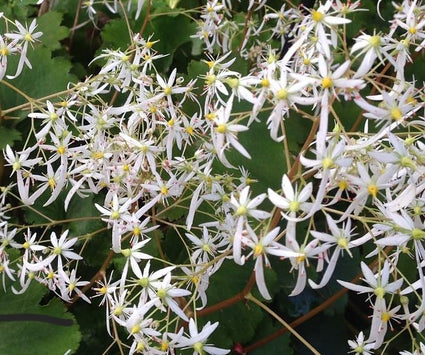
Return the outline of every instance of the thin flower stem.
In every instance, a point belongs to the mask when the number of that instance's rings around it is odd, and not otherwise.
[[[254,303],[264,310],[272,316],[278,321],[310,350],[313,354],[318,355],[322,355],[304,338],[288,323],[284,320],[272,310],[255,297],[250,293],[244,297],[248,300]]]

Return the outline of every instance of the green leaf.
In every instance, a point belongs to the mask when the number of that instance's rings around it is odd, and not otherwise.
[[[25,354],[40,355],[52,355],[63,354],[70,349],[74,353],[78,348],[81,337],[79,330],[79,326],[72,314],[68,312],[65,306],[60,300],[56,298],[52,300],[46,305],[41,305],[40,302],[46,293],[47,289],[42,285],[33,281],[26,292],[20,295],[13,294],[9,289],[5,294],[1,289],[0,298],[0,314],[5,315],[33,314],[50,316],[64,320],[71,320],[73,325],[65,326],[61,326],[45,322],[35,321],[18,321],[18,320],[5,322],[0,322],[0,354],[17,355]],[[15,288],[20,288],[16,281]]]
[[[102,49],[109,48],[125,50],[126,48],[130,46],[131,42],[130,36],[128,30],[126,23],[123,19],[117,18],[119,19],[114,19],[109,22],[104,28],[102,32],[102,36],[103,42]]]
[[[13,142],[21,140],[21,132],[17,131],[16,129],[4,127],[5,126],[1,126],[0,129],[0,149],[4,149],[7,145],[13,146]]]
[[[63,14],[55,11],[49,11],[42,16],[37,19],[38,26],[36,30],[42,32],[43,34],[40,38],[40,40],[44,46],[51,50],[55,50],[61,48],[61,44],[60,41],[67,37],[69,33],[68,28],[61,25]]]

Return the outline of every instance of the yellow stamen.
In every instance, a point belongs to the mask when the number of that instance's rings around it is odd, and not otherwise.
[[[399,121],[403,118],[403,114],[400,108],[396,107],[394,108],[392,108],[390,112],[392,120]]]
[[[226,124],[219,124],[217,127],[217,132],[223,134],[227,131],[227,127]]]
[[[263,254],[264,250],[264,249],[263,245],[259,244],[257,244],[254,249],[254,256],[257,257],[262,254]]]
[[[261,85],[264,87],[268,87],[270,86],[270,82],[267,78],[263,78],[261,81]]]
[[[314,10],[312,13],[312,17],[313,21],[317,22],[321,22],[322,21],[324,16],[322,12]]]
[[[370,45],[373,47],[378,47],[381,43],[381,37],[377,35],[373,35],[375,36],[372,36],[369,40]]]
[[[377,297],[382,299],[384,296],[386,292],[386,290],[382,287],[377,287],[376,289],[375,287],[374,293]]]
[[[368,193],[374,197],[378,196],[377,195],[378,189],[377,185],[373,184],[370,184],[368,187]]]
[[[285,89],[282,89],[278,90],[276,94],[276,98],[279,100],[283,100],[287,99],[288,95],[288,93]]]
[[[323,88],[328,89],[332,87],[333,83],[332,78],[328,77],[324,78],[323,78],[321,83]]]
[[[289,210],[292,212],[298,212],[300,208],[300,203],[297,201],[291,201],[289,205]]]
[[[167,85],[164,89],[164,94],[167,95],[171,95],[172,91],[172,89],[168,86]]]
[[[57,152],[61,155],[62,155],[66,152],[66,148],[64,146],[60,146],[57,148]]]

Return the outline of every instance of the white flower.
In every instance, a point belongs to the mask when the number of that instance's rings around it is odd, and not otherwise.
[[[355,341],[351,340],[348,340],[348,344],[352,350],[351,349],[350,353],[354,353],[360,355],[371,355],[373,354],[373,350],[375,346],[375,344],[376,343],[365,340],[363,332],[360,332],[357,336],[356,340]]]
[[[162,281],[152,281],[151,283],[152,287],[156,290],[156,294],[157,298],[155,304],[155,305],[161,309],[164,309],[163,304],[167,305],[170,309],[182,319],[188,321],[189,319],[179,305],[174,299],[176,297],[181,297],[186,296],[192,294],[188,290],[176,288],[173,284],[170,283],[171,279],[171,274],[172,273],[168,272]]]
[[[208,337],[214,332],[217,327],[219,323],[217,322],[212,324],[208,321],[199,333],[197,327],[193,318],[189,319],[189,337],[182,336],[180,340],[176,346],[186,349],[191,348],[194,350],[193,355],[202,355],[206,354],[217,355],[223,355],[228,354],[230,350],[221,349],[208,344],[206,344]]]
[[[248,130],[249,128],[232,121],[229,122],[230,118],[230,114],[233,106],[233,94],[227,102],[226,106],[222,106],[217,110],[214,122],[216,126],[212,133],[212,140],[219,159],[226,167],[232,168],[233,166],[229,163],[224,154],[225,151],[230,145],[240,153],[247,158],[250,159],[251,157],[247,151],[239,142],[237,138],[238,133]]]
[[[17,40],[23,43],[20,58],[15,75],[11,76],[6,76],[10,79],[13,79],[19,76],[23,69],[24,63],[31,69],[32,67],[27,57],[27,52],[29,43],[32,45],[38,38],[42,36],[42,32],[34,32],[37,26],[36,19],[33,20],[28,28],[28,24],[24,27],[20,22],[16,20],[15,24],[19,32],[17,33],[5,33],[5,36],[13,40]]]
[[[271,202],[277,207],[281,209],[286,212],[289,212],[289,215],[281,211],[283,217],[287,219],[295,217],[297,213],[302,212],[306,212],[310,210],[312,203],[306,201],[311,197],[313,189],[313,185],[310,181],[301,191],[298,191],[297,185],[294,190],[291,182],[285,173],[282,177],[282,190],[284,197],[278,194],[270,188],[268,190],[268,197]]]

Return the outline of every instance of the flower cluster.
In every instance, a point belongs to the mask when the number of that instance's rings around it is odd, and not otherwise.
[[[188,80],[173,67],[168,73],[159,73],[154,62],[165,55],[155,51],[155,41],[136,34],[127,50],[106,50],[93,61],[100,66],[99,73],[70,87],[65,97],[38,102],[28,116],[33,128],[25,148],[5,147],[4,156],[15,183],[2,189],[0,224],[0,271],[5,289],[6,280],[19,280],[18,294],[25,291],[33,280],[40,282],[67,302],[80,298],[90,302],[86,292],[90,281],[80,281],[77,275],[87,236],[70,234],[68,229],[15,228],[8,222],[9,200],[28,206],[48,206],[60,200],[66,212],[73,200],[95,195],[101,198],[94,206],[110,235],[110,252],[122,261],[120,271],[93,288],[106,310],[106,327],[111,335],[119,324],[130,336],[129,353],[167,354],[179,349],[192,349],[195,354],[225,354],[229,352],[206,343],[219,323],[197,324],[196,312],[208,305],[208,283],[226,259],[252,269],[259,292],[266,301],[274,297],[266,283],[265,268],[272,268],[270,259],[289,264],[295,275],[290,297],[300,294],[306,287],[324,288],[332,278],[340,257],[353,257],[354,249],[367,246],[368,253],[361,262],[362,284],[338,280],[347,289],[367,294],[373,314],[369,336],[361,332],[355,341],[348,342],[354,353],[369,354],[388,343],[386,335],[392,321],[403,322],[411,334],[425,330],[425,277],[422,269],[425,262],[425,194],[423,88],[404,70],[425,45],[425,20],[418,20],[425,12],[422,2],[406,0],[397,8],[388,33],[360,33],[349,48],[344,40],[350,14],[359,10],[359,2],[326,1],[312,10],[287,8],[272,10],[265,1],[249,1],[249,15],[239,50],[252,66],[246,75],[232,69],[235,60],[230,50],[240,28],[231,24],[232,2],[207,1],[201,10],[199,31],[194,37],[203,39],[209,52],[204,73]],[[239,139],[258,124],[266,125],[272,142],[283,142],[289,170],[282,176],[280,189],[267,188],[259,194],[244,167],[235,168],[235,157],[251,158],[250,146]],[[39,37],[34,21],[28,29],[16,22],[19,33],[6,33],[1,38],[2,67],[6,67],[7,54],[20,53],[17,77],[26,61],[27,46]],[[285,127],[289,120],[305,120],[312,130],[306,143],[293,160]],[[174,259],[162,253],[161,234],[169,230],[182,242],[184,255]],[[343,107],[360,112],[361,130],[346,124]],[[258,43],[259,39],[279,37],[279,46],[288,48],[279,57],[278,50]],[[400,271],[401,260],[417,271],[413,278]],[[410,349],[419,354],[425,346],[421,343]],[[19,250],[20,258],[11,260],[12,250]],[[118,4],[106,2],[113,11]],[[144,3],[138,1],[137,15]]]

